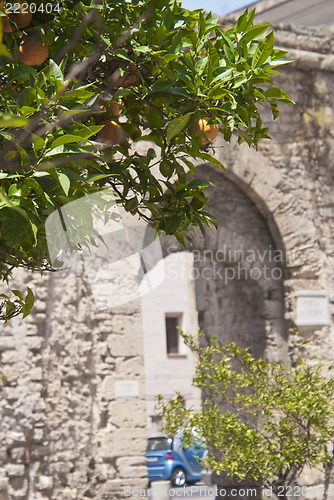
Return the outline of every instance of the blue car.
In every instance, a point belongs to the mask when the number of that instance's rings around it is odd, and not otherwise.
[[[182,447],[181,435],[173,438],[159,437],[149,438],[148,442],[146,455],[148,471],[148,478],[150,482],[157,480],[170,480],[172,487],[180,487],[186,485],[194,484],[201,479],[201,459],[205,451],[202,443],[197,442],[188,448]]]

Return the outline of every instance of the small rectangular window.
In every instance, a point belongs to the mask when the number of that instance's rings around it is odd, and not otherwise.
[[[180,327],[180,315],[166,315],[165,319],[166,327],[166,335],[167,353],[168,355],[173,354],[180,354],[180,336],[178,327]]]

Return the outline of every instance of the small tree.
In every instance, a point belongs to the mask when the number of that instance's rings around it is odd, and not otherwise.
[[[206,442],[209,450],[207,465],[218,474],[225,473],[235,482],[246,479],[252,479],[260,486],[268,488],[280,499],[289,497],[292,485],[306,466],[313,467],[321,465],[326,468],[332,460],[332,442],[334,435],[334,380],[325,378],[322,366],[309,366],[299,361],[293,369],[282,362],[270,362],[262,358],[256,359],[250,354],[249,349],[242,349],[232,342],[223,346],[212,336],[208,345],[203,348],[193,336],[183,335],[185,342],[197,356],[198,360],[193,385],[201,389],[203,396],[202,412],[183,408],[178,395],[167,403],[159,396],[159,412],[163,419],[165,432],[172,435],[182,427],[186,440],[191,438],[191,429],[195,428]]]

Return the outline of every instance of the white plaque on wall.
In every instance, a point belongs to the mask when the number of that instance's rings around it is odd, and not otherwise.
[[[138,397],[139,395],[139,389],[138,382],[136,381],[116,381],[115,384],[115,396],[116,398],[120,398],[124,397],[125,398]]]
[[[329,299],[328,294],[324,291],[314,291],[306,290],[296,292],[297,302],[297,325],[304,326],[319,326],[330,325],[330,320]]]

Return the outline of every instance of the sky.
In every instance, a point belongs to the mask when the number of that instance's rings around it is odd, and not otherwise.
[[[202,8],[215,14],[222,16],[251,4],[255,2],[255,0],[183,0],[181,5],[185,8],[193,10],[200,8]]]

